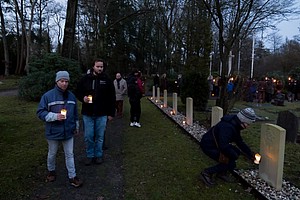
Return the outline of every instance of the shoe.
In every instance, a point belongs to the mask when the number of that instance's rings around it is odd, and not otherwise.
[[[131,122],[130,125],[131,127],[135,126],[135,122]]]
[[[69,183],[76,188],[82,186],[83,182],[76,176],[73,178],[69,179]]]
[[[93,160],[93,158],[91,158],[87,157],[85,160],[85,162],[84,162],[86,166],[90,166],[92,164]]]
[[[234,181],[231,177],[226,174],[228,173],[219,173],[221,174],[217,174],[216,177],[228,183],[233,183]]]
[[[135,122],[134,126],[139,127],[140,129],[141,125],[141,124],[137,122]]]
[[[200,178],[206,185],[210,187],[211,186],[215,185],[215,183],[212,178],[212,175],[208,174],[207,172],[203,171],[202,173],[201,171]]]
[[[54,182],[56,179],[56,172],[54,171],[49,171],[47,176],[46,179],[47,182]]]
[[[94,162],[96,163],[94,164],[98,164],[98,165],[103,163],[103,158],[102,158],[98,157],[100,158],[95,158]]]

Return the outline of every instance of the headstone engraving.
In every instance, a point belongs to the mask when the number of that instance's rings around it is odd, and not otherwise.
[[[274,187],[277,190],[281,190],[282,186],[283,169],[284,161],[285,140],[286,130],[281,127],[277,125],[267,123],[262,125],[261,130],[260,151],[261,157],[261,161],[259,167],[259,176],[270,185]]]

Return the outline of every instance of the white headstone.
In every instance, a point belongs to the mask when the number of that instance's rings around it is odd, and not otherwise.
[[[217,106],[213,106],[212,108],[211,123],[211,127],[213,127],[215,125],[220,121],[223,116],[223,110],[222,108]]]
[[[174,115],[177,115],[177,93],[173,93],[173,111]]]
[[[277,125],[267,123],[262,125],[261,130],[260,151],[261,157],[261,161],[259,167],[259,176],[269,184],[277,190],[281,190],[282,186],[283,169],[284,161],[285,140],[286,130],[281,127]]]
[[[186,98],[186,122],[188,125],[192,125],[193,123],[193,99],[191,97],[187,97],[189,98]]]
[[[155,86],[153,86],[152,91],[152,99],[155,100]]]
[[[167,105],[167,99],[168,101],[167,96],[167,90],[164,90],[164,104],[163,105],[166,109]]]

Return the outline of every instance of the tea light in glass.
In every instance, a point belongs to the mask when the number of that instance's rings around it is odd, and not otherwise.
[[[259,164],[261,159],[261,155],[257,153],[255,154],[255,158],[254,162],[255,164]]]
[[[61,112],[61,113],[64,117],[64,119],[66,119],[67,111],[66,109],[62,109]]]
[[[89,102],[87,103],[92,103],[93,102],[92,99],[92,95],[88,95],[88,98]]]

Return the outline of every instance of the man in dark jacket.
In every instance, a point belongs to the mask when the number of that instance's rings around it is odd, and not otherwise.
[[[48,143],[48,147],[47,166],[49,172],[46,181],[51,182],[55,181],[56,177],[55,168],[57,150],[60,142],[63,144],[63,148],[65,153],[66,167],[68,171],[69,181],[72,186],[77,187],[82,186],[82,181],[76,176],[74,160],[73,147],[73,137],[75,133],[78,133],[79,125],[77,107],[77,102],[76,98],[73,93],[67,90],[69,82],[69,73],[66,71],[60,71],[56,73],[56,84],[54,88],[45,93],[42,97],[38,106],[37,113],[38,117],[46,123],[45,135]]]
[[[112,120],[115,114],[115,104],[116,100],[115,93],[115,89],[112,81],[104,71],[106,67],[104,61],[98,58],[95,62],[93,67],[88,74],[83,77],[78,84],[76,92],[76,96],[78,100],[82,102],[82,108],[81,113],[83,117],[84,129],[84,135],[86,146],[86,154],[87,158],[85,162],[86,165],[91,165],[94,161],[96,165],[97,164],[101,164],[103,161],[103,147],[104,137],[106,126],[108,120]]]
[[[240,131],[248,127],[251,123],[255,122],[256,116],[254,110],[251,108],[245,108],[236,115],[227,115],[222,118],[220,122],[208,130],[208,132],[204,134],[201,140],[200,146],[204,153],[214,160],[218,162],[218,164],[214,166],[207,168],[201,173],[200,177],[206,185],[211,186],[215,184],[212,178],[213,175],[216,174],[218,178],[228,182],[230,181],[229,177],[225,174],[229,171],[232,171],[236,166],[236,161],[242,151],[249,160],[254,160],[254,154],[251,150],[242,139]],[[228,163],[220,163],[219,160],[220,153],[222,153],[229,159]],[[234,142],[236,146],[232,145]]]

